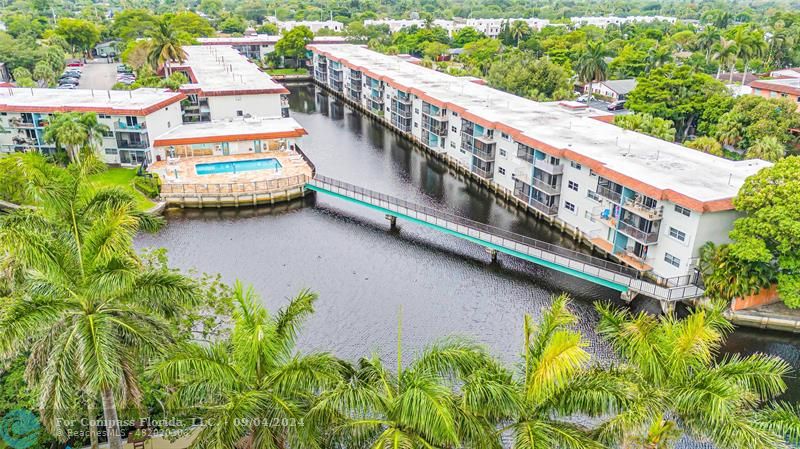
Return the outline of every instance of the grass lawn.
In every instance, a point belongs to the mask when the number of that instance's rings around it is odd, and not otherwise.
[[[308,74],[307,69],[303,68],[282,68],[278,69],[267,69],[267,73],[271,75],[304,75]]]
[[[146,210],[154,206],[154,202],[149,199],[134,187],[134,178],[136,175],[136,169],[130,168],[109,168],[108,170],[94,175],[90,178],[93,183],[98,186],[110,186],[120,187],[132,193],[136,199],[137,204],[140,209]]]

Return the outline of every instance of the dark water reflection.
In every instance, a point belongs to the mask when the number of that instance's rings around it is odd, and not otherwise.
[[[300,340],[302,347],[329,350],[342,357],[353,359],[373,352],[392,360],[394,356],[398,311],[402,305],[404,344],[408,351],[417,350],[433,339],[454,334],[469,336],[485,344],[505,360],[516,363],[521,342],[523,313],[537,316],[553,295],[566,291],[575,299],[573,308],[580,320],[576,326],[590,338],[590,350],[601,360],[610,360],[610,349],[593,334],[596,315],[591,304],[594,300],[620,300],[614,291],[501,254],[497,264],[491,264],[482,247],[400,220],[398,231],[390,231],[382,214],[336,199],[319,195],[271,208],[232,210],[191,210],[170,212],[168,227],[157,235],[139,237],[137,245],[166,247],[175,266],[221,273],[226,280],[240,279],[254,285],[272,310],[305,286],[320,293],[316,314],[310,319]],[[587,251],[545,224],[510,208],[474,183],[461,179],[439,160],[432,159],[372,121],[307,85],[292,88],[290,102],[294,116],[309,132],[301,144],[322,174],[571,248]],[[800,342],[789,335],[738,330],[728,342],[728,350],[747,353],[761,351],[779,355],[800,368]],[[657,311],[655,302],[640,301],[634,307]],[[794,379],[792,397],[800,396]]]

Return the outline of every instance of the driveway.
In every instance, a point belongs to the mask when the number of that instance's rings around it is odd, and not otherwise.
[[[116,69],[117,63],[107,63],[105,59],[87,62],[83,67],[83,71],[79,83],[78,88],[83,89],[110,90],[116,82]]]
[[[613,114],[614,115],[619,115],[631,113],[627,109],[612,111],[608,111],[607,108],[609,102],[598,100],[592,100],[589,102],[589,106],[596,109]]]

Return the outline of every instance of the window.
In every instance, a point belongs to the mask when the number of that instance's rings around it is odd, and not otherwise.
[[[682,231],[679,230],[672,227],[670,227],[669,232],[670,237],[674,238],[682,242],[685,242],[686,238],[686,234]]]
[[[574,213],[576,213],[576,206],[568,201],[565,201],[564,205],[565,209],[566,209]]]
[[[455,126],[451,126],[451,131],[455,133],[457,133],[457,128]]]
[[[691,211],[687,208],[683,207],[679,205],[675,205],[675,211],[688,217],[692,216],[691,215]]]
[[[101,132],[103,136],[107,138],[112,137],[114,136],[114,132],[110,128],[106,130],[104,130]]]
[[[237,110],[236,113],[236,115],[240,117],[243,116],[243,111],[241,110]]]
[[[505,175],[506,172],[504,168],[502,167],[498,167],[498,171],[501,175]]]
[[[501,157],[506,157],[507,154],[505,150],[503,149],[499,149],[499,153]]]
[[[503,132],[501,132],[501,138],[505,140],[511,140],[509,135]]]
[[[594,171],[590,169],[590,176],[592,177],[596,177],[597,175]]]
[[[118,150],[115,148],[105,148],[105,154],[110,155],[114,155],[118,154]]]
[[[414,111],[415,114],[419,114],[419,112],[420,112],[418,108],[415,108]]]
[[[100,114],[99,113],[98,118],[103,119],[110,119],[111,117],[110,115],[106,114]]]
[[[466,151],[463,149],[462,149],[459,151],[463,154],[466,154]]]
[[[458,117],[459,115],[458,113],[454,112],[452,112],[452,116],[454,117]]]
[[[452,148],[456,148],[456,146],[454,142],[450,142],[450,147]]]
[[[578,183],[572,182],[574,181],[569,181],[568,184],[568,188],[574,191],[578,191],[579,187]]]
[[[664,260],[668,263],[674,266],[679,268],[681,263],[680,259],[675,257],[668,253],[665,253],[665,257]]]
[[[601,198],[595,191],[587,190],[587,197],[592,200],[597,202],[601,202]]]
[[[419,126],[418,122],[414,122],[414,128],[418,128]]]
[[[570,161],[570,163],[571,167],[577,169],[577,170],[581,170],[582,168],[581,164],[578,163],[574,161]]]

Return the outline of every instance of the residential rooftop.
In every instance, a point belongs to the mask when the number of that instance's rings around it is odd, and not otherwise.
[[[759,80],[751,83],[750,86],[755,89],[762,89],[800,96],[800,78],[779,78],[781,79],[763,80]]]
[[[216,37],[198,38],[197,40],[200,45],[274,45],[282,36],[276,35],[258,34],[256,35],[229,37]],[[347,39],[342,36],[315,36],[311,43],[327,44],[336,43],[344,43]]]
[[[411,92],[426,101],[459,113],[465,118],[509,134],[516,140],[551,154],[562,156],[588,166],[601,175],[658,199],[677,200],[695,210],[723,210],[731,208],[730,200],[735,196],[746,178],[772,164],[761,160],[733,161],[717,157],[639,133],[626,130],[604,121],[610,118],[607,113],[593,109],[573,107],[571,103],[537,102],[506,93],[462,78],[455,77],[354,45],[313,45],[313,49],[331,58],[360,69],[368,76],[380,79],[402,90]]]
[[[92,112],[117,115],[147,115],[170,104],[178,102],[185,97],[183,93],[154,88],[141,88],[130,91],[123,91],[80,89],[68,90],[44,88],[1,88],[0,93],[0,112],[38,112],[42,113],[65,112]]]
[[[173,128],[154,139],[153,146],[162,146],[207,143],[229,142],[234,141],[287,138],[288,137],[299,137],[307,133],[304,129],[294,118],[274,118],[254,117],[252,118],[245,118],[185,124]]]
[[[624,95],[627,94],[635,88],[637,83],[636,79],[620,79],[618,80],[607,80],[600,83],[606,86],[610,89],[618,94]]]
[[[287,89],[273,80],[269,75],[263,72],[254,64],[232,47],[225,45],[213,46],[196,45],[183,47],[186,54],[186,60],[176,67],[190,70],[191,83],[182,86],[182,90],[200,90],[207,96],[220,95],[238,95],[272,93],[288,93]]]

